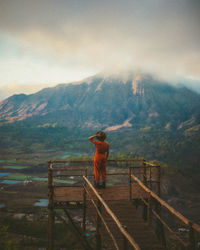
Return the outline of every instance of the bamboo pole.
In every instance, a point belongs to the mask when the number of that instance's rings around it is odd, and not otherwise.
[[[52,160],[51,162],[54,164],[69,163],[91,163],[94,161],[92,160]],[[127,160],[123,159],[114,159],[116,160],[112,159],[114,160],[107,160],[107,162],[115,163],[118,162],[140,162],[144,160],[145,159],[125,159]]]
[[[128,250],[128,244],[127,239],[124,235],[123,237],[124,245],[124,250]],[[124,224],[123,226],[124,230],[127,230],[127,228]]]
[[[166,246],[166,241],[164,231],[163,225],[159,219],[157,219],[156,222],[156,233],[158,237],[162,244],[162,245]],[[160,170],[160,166],[157,166],[156,171],[156,181],[157,179],[156,188],[156,192],[159,197],[160,197],[160,177],[161,173]],[[158,215],[161,217],[162,210],[161,203],[157,201],[156,200],[156,205],[155,209]]]
[[[149,170],[149,186],[152,191],[152,167],[150,167]]]
[[[184,223],[189,226],[189,220],[182,215],[177,211],[169,205],[156,194],[147,187],[136,177],[132,174],[131,176],[139,185],[140,186],[145,190],[143,191],[149,192],[154,199],[155,199],[163,206],[167,209],[174,215],[178,218]],[[193,229],[195,229],[200,230],[200,225],[199,227],[196,223],[195,225],[195,227],[194,224],[192,225]]]
[[[127,239],[131,245],[135,250],[140,250],[140,248],[133,238],[127,233],[129,232],[126,232],[120,222],[108,206],[105,202],[100,196],[88,179],[84,176],[83,177],[86,181],[88,185],[92,190],[98,199],[99,199],[103,206],[106,210],[107,212],[113,220],[118,227],[121,232]]]
[[[52,182],[53,184],[52,173],[52,163],[50,162],[48,162],[48,196],[49,200],[48,209],[48,250],[53,250],[54,246],[53,232],[54,224],[54,215],[53,198],[53,187]]]
[[[116,241],[106,222],[102,215],[99,211],[97,206],[94,201],[91,197],[90,193],[87,191],[87,188],[86,191],[89,196],[92,203],[96,210],[98,214],[101,219],[101,220],[103,223],[108,233],[111,238],[116,249],[116,250],[120,250]]]
[[[83,198],[83,230],[85,233],[86,227],[86,211],[87,207],[86,200],[86,193],[85,188],[86,188],[84,184]]]
[[[146,163],[144,159],[143,161],[143,183],[146,187],[147,185],[147,176],[146,169],[147,171],[146,167]],[[147,206],[144,202],[143,207],[143,218],[146,222],[147,218]]]
[[[101,224],[101,218],[98,213],[97,211],[96,229],[96,248],[97,250],[101,250],[102,248],[102,241],[100,232]],[[101,215],[102,206],[100,200],[98,200],[97,203],[97,207],[100,214]],[[101,195],[103,194],[99,193],[100,196],[103,196]]]
[[[151,194],[149,194],[148,201],[148,209],[147,220],[149,225],[151,225],[152,219],[152,199]]]
[[[176,235],[176,234],[167,224],[156,212],[157,211],[152,210],[152,212],[156,217],[156,218],[160,220],[161,222],[171,234],[173,234],[174,237],[185,247],[187,247],[187,244]]]
[[[131,168],[129,168],[129,199],[131,202],[132,198],[132,183],[131,172]]]
[[[159,197],[160,195],[160,178],[161,174],[160,170],[160,166],[157,166],[156,169],[156,181],[157,179],[156,192]]]
[[[85,233],[86,229],[86,211],[87,207],[86,192],[86,183],[84,179],[83,190],[83,230]],[[85,171],[85,176],[87,176],[87,168]]]
[[[161,207],[161,205],[167,209],[172,214],[178,218],[185,224],[189,226],[190,225],[190,221],[173,208],[169,205],[156,194],[143,184],[137,177],[132,174],[131,176],[139,185],[140,186],[147,192],[149,192],[152,197],[159,203],[159,207],[158,205],[157,210]],[[193,223],[191,227],[195,230],[195,231],[200,232],[200,226],[194,223]],[[160,213],[160,211],[156,211],[159,215]],[[163,236],[163,238],[163,244],[165,241]],[[164,232],[163,229],[162,231]]]
[[[52,177],[65,177],[78,176],[80,177],[81,176],[82,178],[83,174],[53,174]],[[123,176],[121,175],[125,176],[128,176],[128,173],[120,172],[116,173],[107,173],[107,176],[120,176],[118,175]],[[93,174],[89,174],[86,176],[93,176]],[[66,170],[61,170],[64,171],[68,171]],[[56,170],[56,171],[60,171],[58,170]],[[54,170],[55,172],[55,168]]]
[[[53,168],[52,171],[85,171],[85,168]]]

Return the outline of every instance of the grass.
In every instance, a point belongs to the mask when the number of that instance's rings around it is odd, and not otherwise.
[[[33,177],[32,180],[39,181],[43,181],[47,182],[48,180],[48,178],[46,177]]]
[[[22,181],[27,179],[31,179],[32,176],[29,176],[21,174],[12,174],[10,175],[9,175],[8,179],[11,180],[21,180]]]
[[[70,184],[75,184],[76,182],[77,181],[70,180],[66,180],[54,179],[54,182],[57,183]]]
[[[6,169],[14,169],[18,170],[28,168],[28,166],[4,166],[1,168]]]

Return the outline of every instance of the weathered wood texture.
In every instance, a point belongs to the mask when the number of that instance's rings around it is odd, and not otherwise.
[[[83,187],[55,187],[54,190],[54,202],[75,201],[83,201]],[[111,200],[129,200],[129,186],[127,185],[119,185],[121,186],[116,186],[106,187],[106,189],[100,189],[98,190],[102,193],[104,201]],[[147,193],[145,192],[135,184],[132,184],[132,198],[135,199],[142,197],[147,198]],[[95,200],[96,198],[91,192],[92,198],[93,196]]]
[[[117,217],[122,225],[126,226],[127,231],[133,238],[142,250],[147,250],[152,249],[157,250],[161,250],[165,249],[158,241],[153,231],[149,228],[148,224],[144,222],[131,202],[127,200],[115,200],[111,201],[107,201],[107,203],[110,208]],[[124,249],[124,239],[123,235],[122,235],[114,222],[106,212],[102,209],[102,214],[108,226],[116,240],[119,247],[119,249]],[[104,227],[101,228],[101,233],[103,240],[106,249],[115,249],[113,243],[113,242],[107,233]],[[91,203],[88,200],[88,208],[90,213],[95,221],[96,215],[96,211]],[[128,248],[131,249],[133,248]]]

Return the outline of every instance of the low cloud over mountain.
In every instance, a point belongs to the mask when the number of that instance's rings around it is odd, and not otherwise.
[[[6,122],[25,121],[37,125],[42,125],[47,123],[72,127],[106,129],[107,131],[116,130],[123,128],[136,128],[154,127],[168,129],[180,129],[190,122],[190,126],[198,125],[200,121],[200,95],[184,87],[174,87],[164,82],[159,81],[147,75],[140,75],[136,74],[128,77],[124,80],[114,77],[105,77],[97,76],[89,78],[75,84],[61,84],[55,87],[50,88],[46,88],[34,94],[28,95],[23,94],[12,96],[0,103],[0,116],[1,122]]]

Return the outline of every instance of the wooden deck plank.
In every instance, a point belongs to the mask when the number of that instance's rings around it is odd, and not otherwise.
[[[148,225],[142,219],[139,215],[135,207],[131,202],[124,200],[118,200],[113,201],[107,201],[107,203],[110,208],[120,221],[122,225],[125,225],[129,234],[130,234],[141,248],[143,250],[147,250],[152,249],[157,250],[161,250],[165,249],[163,248],[158,241],[154,232],[152,232]],[[120,249],[123,249],[124,240],[122,235],[116,225],[104,211],[103,212],[103,216],[118,243]],[[102,226],[101,234],[105,245],[108,249],[115,249],[112,241]],[[90,202],[89,210],[95,221],[96,218],[96,212]]]
[[[54,187],[54,200],[55,202],[76,201],[83,201],[83,187]],[[105,201],[110,200],[129,200],[129,186],[127,185],[120,185],[118,186],[114,186],[106,187],[106,189],[98,189],[98,190],[102,195],[102,197]],[[136,199],[141,197],[141,195],[144,199],[148,195],[137,186],[139,185],[134,184],[132,186],[132,195],[133,199]]]
[[[102,194],[102,197],[121,223],[121,224],[126,226],[128,232],[133,238],[141,248],[143,250],[155,249],[156,250],[162,250],[164,249],[159,243],[154,233],[139,215],[135,207],[129,200],[129,185],[120,185],[116,186],[105,187],[107,189],[98,189],[98,192]],[[70,202],[74,201],[83,202],[83,187],[76,187],[54,187],[54,202]],[[120,249],[123,249],[124,240],[123,236],[116,225],[110,217],[105,211],[106,210],[102,208],[103,216],[118,243]],[[139,188],[137,184],[132,184],[132,198],[135,199],[142,197],[147,199],[147,193],[143,191]],[[108,249],[115,249],[112,241],[109,237],[104,228],[102,227],[101,233],[103,238],[103,241],[107,248]],[[87,207],[91,215],[95,221],[97,217],[96,211],[90,201],[89,195],[87,195]],[[94,195],[93,196],[91,191],[90,193],[93,199],[96,199]]]

